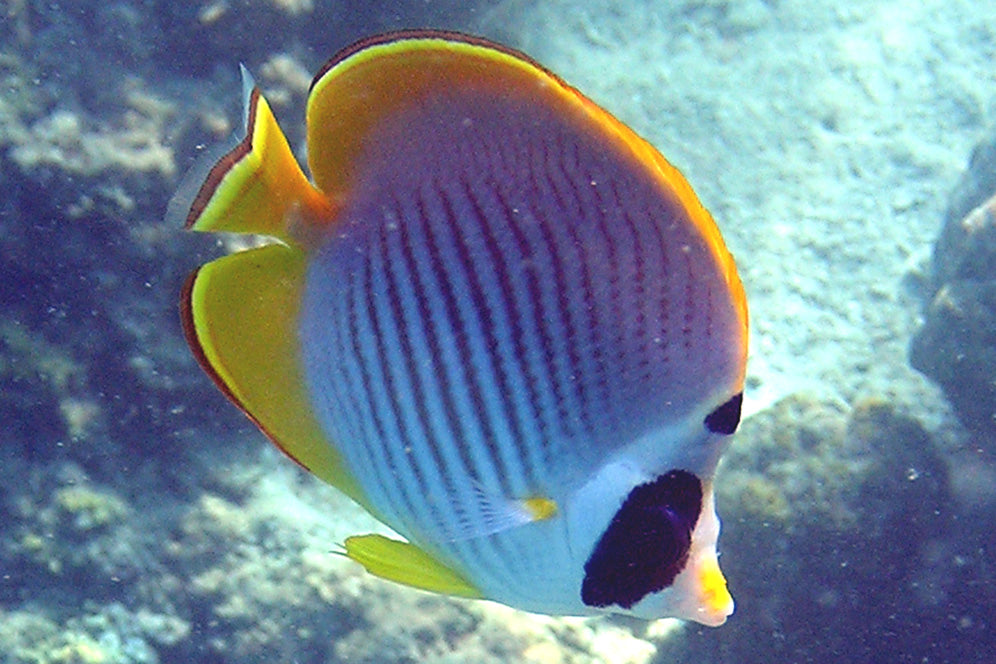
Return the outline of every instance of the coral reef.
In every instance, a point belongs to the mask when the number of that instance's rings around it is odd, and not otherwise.
[[[208,493],[187,511],[166,548],[171,568],[189,575],[182,583],[190,609],[206,632],[202,636],[213,662],[289,661],[310,662],[489,662],[520,661],[529,664],[594,664],[610,651],[621,664],[648,663],[656,651],[654,643],[609,623],[538,618],[486,603],[449,599],[379,581],[335,553],[335,528],[378,528],[351,503],[310,478],[302,479],[295,496],[287,496],[287,472],[261,474],[258,469],[234,472],[242,479],[223,490],[232,497]],[[295,516],[293,527],[278,520],[289,512]]]
[[[143,611],[132,613],[118,602],[102,606],[90,605],[81,616],[71,618],[60,624],[36,613],[21,611],[0,614],[0,640],[4,645],[2,661],[12,664],[157,664],[162,660],[157,652],[159,648],[172,646],[189,635],[190,625],[171,617]]]
[[[609,658],[622,664],[644,664],[652,659],[667,630],[637,636],[624,626],[605,621],[561,620],[531,616],[487,603],[447,599],[378,580],[334,552],[345,534],[379,527],[350,502],[312,478],[302,476],[267,450],[263,458],[217,467],[206,477],[206,492],[183,509],[139,508],[107,487],[92,483],[78,466],[66,464],[56,472],[27,471],[27,481],[0,501],[7,522],[0,543],[0,562],[6,574],[0,597],[4,606],[19,606],[0,615],[0,660],[15,663],[117,664],[169,661],[253,662],[294,661],[302,663],[357,662],[523,662],[527,664],[594,664]]]

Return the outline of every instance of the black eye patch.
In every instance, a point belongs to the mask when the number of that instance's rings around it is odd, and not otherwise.
[[[710,432],[728,435],[734,433],[740,421],[743,397],[743,393],[740,392],[715,409],[703,420],[706,427]]]
[[[614,604],[626,609],[630,608],[648,594],[662,590],[672,584],[687,562],[692,532],[699,517],[702,501],[701,481],[694,475],[682,470],[672,470],[653,481],[636,487],[632,490],[598,542],[584,567],[585,575],[581,591],[582,602],[587,606],[602,607]]]

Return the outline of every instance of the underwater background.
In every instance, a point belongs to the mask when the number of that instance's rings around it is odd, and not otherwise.
[[[621,0],[334,2],[315,0],[134,0],[123,2],[5,0],[0,12],[0,663],[295,662],[522,662],[538,664],[708,662],[989,662],[996,645],[996,314],[996,4],[960,0],[817,2],[813,0]],[[723,628],[621,619],[559,619],[525,614],[493,604],[437,597],[377,580],[332,551],[345,536],[377,525],[347,500],[281,457],[200,371],[184,342],[177,312],[179,290],[189,270],[228,250],[213,238],[183,232],[164,212],[184,173],[204,150],[226,139],[241,121],[238,63],[251,70],[296,148],[303,148],[304,105],[311,76],[336,50],[374,32],[423,25],[477,33],[524,50],[649,139],[688,178],[718,222],[738,264],[752,308],[746,418],[721,464],[716,483],[723,567],[738,609]]]

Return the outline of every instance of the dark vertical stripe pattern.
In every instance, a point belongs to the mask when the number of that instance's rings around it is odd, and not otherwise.
[[[369,496],[399,531],[418,542],[448,541],[462,564],[483,560],[504,583],[514,583],[515,537],[482,538],[500,529],[502,509],[514,509],[514,500],[536,495],[556,498],[580,483],[614,451],[645,431],[687,414],[710,382],[722,380],[735,360],[715,345],[736,325],[718,267],[678,204],[644,169],[582,125],[521,101],[476,93],[419,106],[378,130],[360,170],[365,176],[347,202],[342,224],[317,252],[309,272],[300,330],[305,368],[316,411]]]

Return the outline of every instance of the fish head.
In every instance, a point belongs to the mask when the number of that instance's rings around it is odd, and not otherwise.
[[[697,416],[678,426],[658,430],[633,441],[620,455],[610,460],[570,497],[565,511],[573,548],[581,559],[574,562],[582,571],[579,596],[589,612],[627,615],[650,620],[673,616],[711,626],[722,625],[735,606],[718,563],[717,549],[720,526],[715,507],[712,477],[717,459],[730,434],[710,431]],[[664,455],[659,451],[671,449],[679,452]]]

